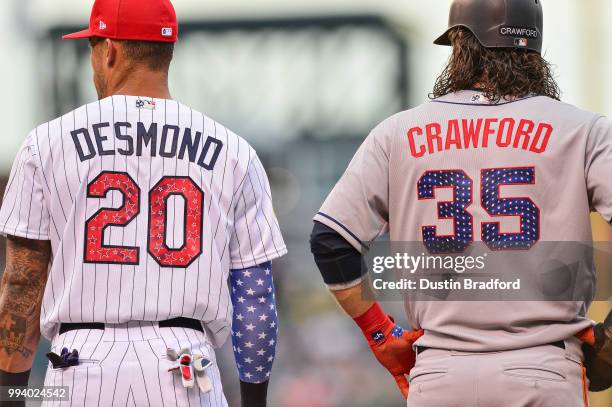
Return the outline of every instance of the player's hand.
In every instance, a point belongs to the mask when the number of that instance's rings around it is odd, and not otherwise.
[[[370,343],[370,346],[377,360],[389,371],[394,378],[404,398],[408,397],[409,384],[406,376],[415,365],[416,355],[413,349],[414,342],[423,335],[423,331],[405,331],[400,326],[393,324],[393,327],[384,333],[385,339],[378,343]],[[393,319],[389,318],[392,323]]]
[[[604,322],[595,325],[581,331],[574,336],[578,337],[586,346],[590,347],[592,352],[609,365],[612,365],[612,312],[610,312]]]
[[[414,366],[416,357],[413,347],[414,342],[424,334],[423,330],[413,331],[407,331],[394,323],[393,318],[383,313],[379,305],[377,303],[363,315],[354,319],[360,327],[361,327],[376,358],[391,374],[394,378],[404,398],[408,397],[409,384],[406,377]]]
[[[610,312],[604,322],[588,328],[575,335],[584,342],[582,348],[584,355],[584,365],[589,382],[589,391],[605,391],[612,386],[612,312]]]

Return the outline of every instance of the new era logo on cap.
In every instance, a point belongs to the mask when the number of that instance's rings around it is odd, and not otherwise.
[[[161,35],[165,37],[172,37],[173,33],[173,29],[169,27],[163,27],[162,30]]]
[[[104,30],[108,27],[107,26],[104,21],[100,20],[99,25],[99,30]]]

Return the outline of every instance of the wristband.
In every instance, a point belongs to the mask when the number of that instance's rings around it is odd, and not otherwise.
[[[242,403],[242,407],[266,407],[267,391],[268,385],[268,381],[260,383],[249,383],[240,381],[240,387]]]
[[[378,345],[384,342],[395,326],[392,318],[384,312],[379,303],[374,303],[365,313],[358,317],[354,318],[354,320],[366,337],[370,345]]]
[[[7,372],[0,369],[0,386],[27,386],[29,380],[30,370],[23,372],[17,373]]]

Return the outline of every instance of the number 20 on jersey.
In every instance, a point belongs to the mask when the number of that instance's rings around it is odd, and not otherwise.
[[[163,177],[149,192],[147,251],[160,266],[185,268],[197,259],[202,252],[203,206],[203,192],[190,177]],[[118,208],[101,208],[85,222],[85,238],[84,263],[135,265],[140,263],[140,247],[104,245],[104,233],[109,226],[126,227],[140,212],[140,201],[141,191],[138,185],[126,172],[103,172],[88,185],[88,198],[105,198],[109,192],[114,190],[120,192],[123,198],[123,205]],[[168,199],[174,196],[182,197],[184,201],[184,233],[182,246],[177,248],[169,248],[166,242],[168,219]]]

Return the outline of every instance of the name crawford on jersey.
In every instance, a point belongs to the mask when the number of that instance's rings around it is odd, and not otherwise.
[[[115,122],[112,127],[109,122],[95,123],[90,128],[81,128],[70,132],[79,158],[82,162],[92,159],[97,155],[104,156],[117,154],[127,156],[135,155],[142,156],[143,150],[147,149],[151,157],[173,158],[178,156],[180,160],[187,158],[190,162],[194,163],[207,170],[213,170],[223,146],[222,141],[211,136],[202,139],[202,133],[198,131],[194,132],[188,127],[184,128],[174,125],[165,124],[161,126],[154,122],[147,127],[144,123],[138,121],[135,130],[130,122]],[[116,138],[117,142],[110,139],[112,137]]]
[[[453,150],[486,148],[493,145],[502,148],[508,148],[521,149],[535,153],[540,154],[546,151],[550,137],[553,131],[552,125],[545,123],[538,123],[525,119],[518,120],[511,118],[474,119],[450,120],[443,125],[439,123],[429,123],[422,127],[414,127],[409,129],[407,133],[411,155],[416,158],[422,157],[426,154],[433,154],[444,151]]]

